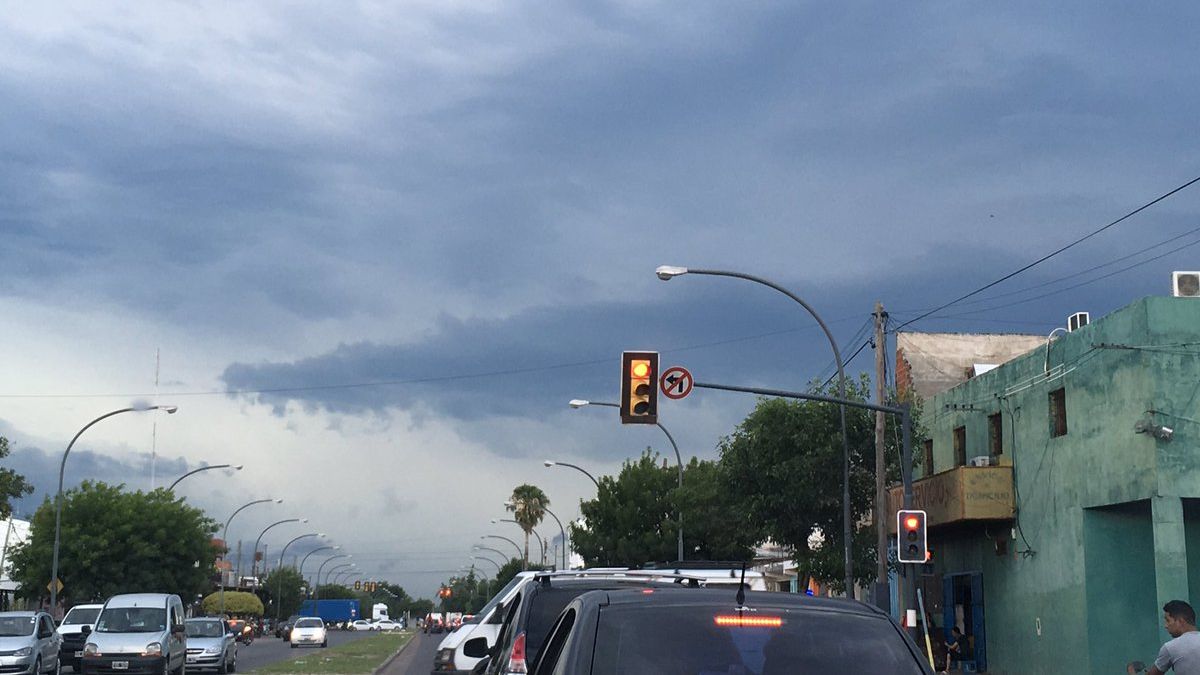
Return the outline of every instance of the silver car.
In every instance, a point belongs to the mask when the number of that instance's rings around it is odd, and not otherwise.
[[[59,654],[61,639],[55,632],[53,621],[47,613],[29,611],[0,613],[0,674],[39,675],[43,673],[61,673]]]
[[[220,673],[231,673],[236,671],[237,647],[234,634],[228,630],[227,624],[218,617],[191,618],[184,622],[187,639],[186,664],[188,670],[214,669]]]

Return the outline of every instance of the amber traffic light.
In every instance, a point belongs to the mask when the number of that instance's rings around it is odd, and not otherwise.
[[[621,422],[628,424],[657,424],[658,373],[659,357],[658,352],[623,352],[622,358],[620,412]]]
[[[921,510],[900,510],[897,514],[897,558],[899,562],[923,564],[928,561],[927,528],[927,519],[926,512]]]

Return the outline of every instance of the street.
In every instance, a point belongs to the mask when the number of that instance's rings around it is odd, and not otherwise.
[[[446,634],[427,634],[418,631],[406,648],[382,673],[382,675],[428,675],[432,669],[434,657],[439,644]]]
[[[265,636],[256,640],[249,646],[239,645],[237,665],[239,671],[247,672],[311,651],[321,651],[317,648],[304,648],[292,649],[289,642],[269,636]],[[375,634],[374,632],[360,631],[328,631],[329,649],[334,647]]]

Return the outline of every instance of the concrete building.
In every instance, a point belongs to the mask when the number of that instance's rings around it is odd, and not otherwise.
[[[955,623],[967,633],[971,665],[991,673],[1119,673],[1130,660],[1150,661],[1168,636],[1161,626],[1161,606],[1170,599],[1200,600],[1200,299],[1155,297],[1142,299],[1098,321],[1056,338],[934,395],[925,402],[925,423],[931,439],[916,448],[924,464],[915,487],[916,507],[929,511],[931,561],[916,578],[934,621],[943,630]],[[986,364],[987,358],[971,355],[969,361]]]

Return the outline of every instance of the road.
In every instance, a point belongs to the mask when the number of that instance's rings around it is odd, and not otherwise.
[[[265,636],[256,640],[249,646],[239,645],[237,666],[238,672],[247,672],[283,660],[294,657],[305,652],[320,649],[311,647],[299,648],[294,650],[290,648],[290,643],[272,636]],[[333,647],[339,645],[374,634],[366,631],[328,631],[328,638],[329,646]]]
[[[418,631],[410,643],[397,658],[381,675],[430,675],[437,647],[446,634],[426,634]]]

